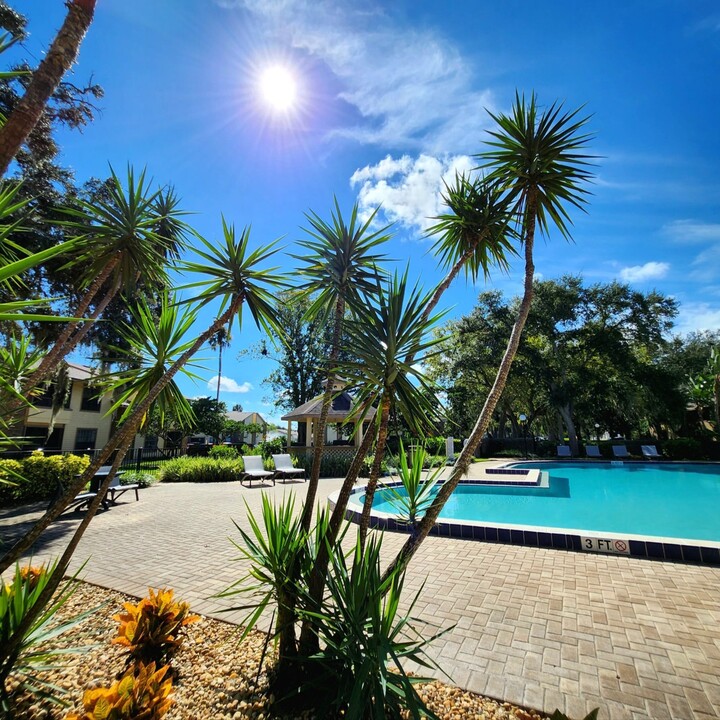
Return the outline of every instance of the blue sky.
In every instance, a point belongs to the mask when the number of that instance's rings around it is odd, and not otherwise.
[[[541,105],[558,100],[573,109],[584,104],[596,137],[591,147],[600,158],[588,214],[573,212],[575,244],[569,245],[556,233],[538,243],[535,266],[543,279],[578,272],[589,282],[627,281],[640,290],[656,289],[679,300],[678,332],[720,328],[720,82],[720,7],[715,0],[629,0],[622,2],[578,0],[368,3],[279,0],[99,0],[95,20],[83,44],[72,80],[79,85],[92,78],[106,89],[99,116],[83,133],[62,133],[63,162],[74,169],[78,181],[107,175],[108,162],[121,172],[127,163],[145,167],[159,183],[173,182],[186,207],[196,212],[191,222],[208,240],[220,235],[220,213],[240,227],[249,223],[257,245],[283,236],[287,253],[296,251],[308,209],[328,218],[334,194],[347,213],[357,199],[365,212],[382,203],[384,219],[396,223],[388,255],[410,263],[411,272],[428,287],[441,278],[422,232],[441,209],[438,190],[455,169],[473,168],[490,120],[486,111],[508,111],[516,90],[537,93]],[[226,388],[221,399],[277,419],[262,379],[273,369],[268,362],[237,359],[238,352],[260,337],[248,320],[225,355]],[[37,63],[66,12],[62,0],[13,2],[29,19],[30,36],[21,54]],[[284,64],[297,79],[297,110],[284,114],[273,112],[263,100],[258,79],[265,67]],[[460,280],[445,297],[452,316],[469,312],[485,283],[470,287]],[[487,286],[511,295],[519,292],[523,266],[516,260],[508,276],[495,272]],[[182,382],[187,395],[215,394],[203,383]],[[215,376],[215,362],[208,350],[204,379]],[[202,322],[208,325],[214,314],[210,307],[203,309]],[[285,255],[278,260],[289,269],[293,262]]]

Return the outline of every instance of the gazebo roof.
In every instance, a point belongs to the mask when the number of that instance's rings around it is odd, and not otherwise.
[[[351,412],[353,405],[353,397],[347,392],[342,392],[333,398],[331,407],[328,414],[327,421],[331,423],[341,422],[352,416]],[[320,417],[323,403],[323,396],[319,395],[283,416],[281,420],[289,421]],[[376,411],[374,407],[370,407],[366,415],[366,419],[370,419],[374,416]]]

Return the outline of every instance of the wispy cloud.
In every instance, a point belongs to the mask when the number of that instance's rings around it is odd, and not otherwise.
[[[443,209],[442,195],[444,184],[452,182],[456,172],[468,175],[476,163],[466,155],[447,157],[443,159],[422,153],[417,159],[407,155],[397,158],[387,156],[377,164],[365,166],[354,173],[350,180],[351,187],[359,187],[358,196],[361,212],[366,216],[377,207],[381,207],[380,211],[386,222],[395,222],[411,230],[423,232],[434,223],[434,219]]]
[[[624,267],[620,271],[620,278],[626,282],[642,282],[664,278],[667,274],[670,268],[669,263],[650,261],[642,265]]]
[[[433,30],[402,27],[379,7],[323,0],[311,3],[301,0],[217,0],[222,7],[247,9],[264,22],[268,36],[280,39],[322,61],[342,85],[339,97],[355,109],[362,120],[352,126],[334,128],[331,135],[351,138],[359,142],[434,153],[466,151],[479,143],[481,131],[490,123],[485,109],[496,109],[490,89],[475,89],[473,70],[450,39]]]
[[[690,332],[713,331],[717,331],[720,326],[720,306],[713,306],[705,302],[686,302],[680,306],[675,327],[675,331],[681,334],[686,334]]]
[[[711,242],[720,242],[720,223],[710,223],[697,221],[689,219],[681,219],[670,222],[664,225],[661,230],[664,235],[675,241],[691,244],[695,244]]]
[[[239,383],[233,379],[225,376],[223,376],[220,381],[220,388],[221,392],[232,393],[246,393],[253,389],[253,385],[248,382]],[[212,390],[216,390],[218,380],[218,376],[216,375],[207,382],[207,387]]]

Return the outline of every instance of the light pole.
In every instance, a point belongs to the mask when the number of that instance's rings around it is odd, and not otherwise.
[[[527,446],[527,432],[526,434],[527,424],[526,426],[527,416],[523,413],[519,414],[519,419],[522,424],[523,428],[524,452],[524,456],[526,460],[528,459]]]
[[[595,423],[596,436],[596,440],[599,445],[599,431],[600,425],[599,423]]]

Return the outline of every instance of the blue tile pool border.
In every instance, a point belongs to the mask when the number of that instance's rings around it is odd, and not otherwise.
[[[557,528],[531,527],[514,527],[455,521],[439,520],[430,531],[430,535],[449,538],[590,553],[582,548],[581,537],[613,537],[617,534],[585,531],[583,536],[576,531],[567,532]],[[720,543],[686,540],[674,540],[649,536],[632,536],[629,540],[629,553],[595,552],[590,554],[607,555],[718,566],[720,562]],[[408,525],[386,513],[372,513],[369,525],[375,529],[409,533]],[[349,505],[344,516],[348,520],[359,524],[362,512]],[[461,485],[487,485],[487,481],[462,480]],[[351,497],[363,494],[366,486],[360,486],[353,489]],[[337,493],[333,493],[329,499],[331,510],[335,507]],[[385,483],[384,487],[399,487],[401,482]]]

